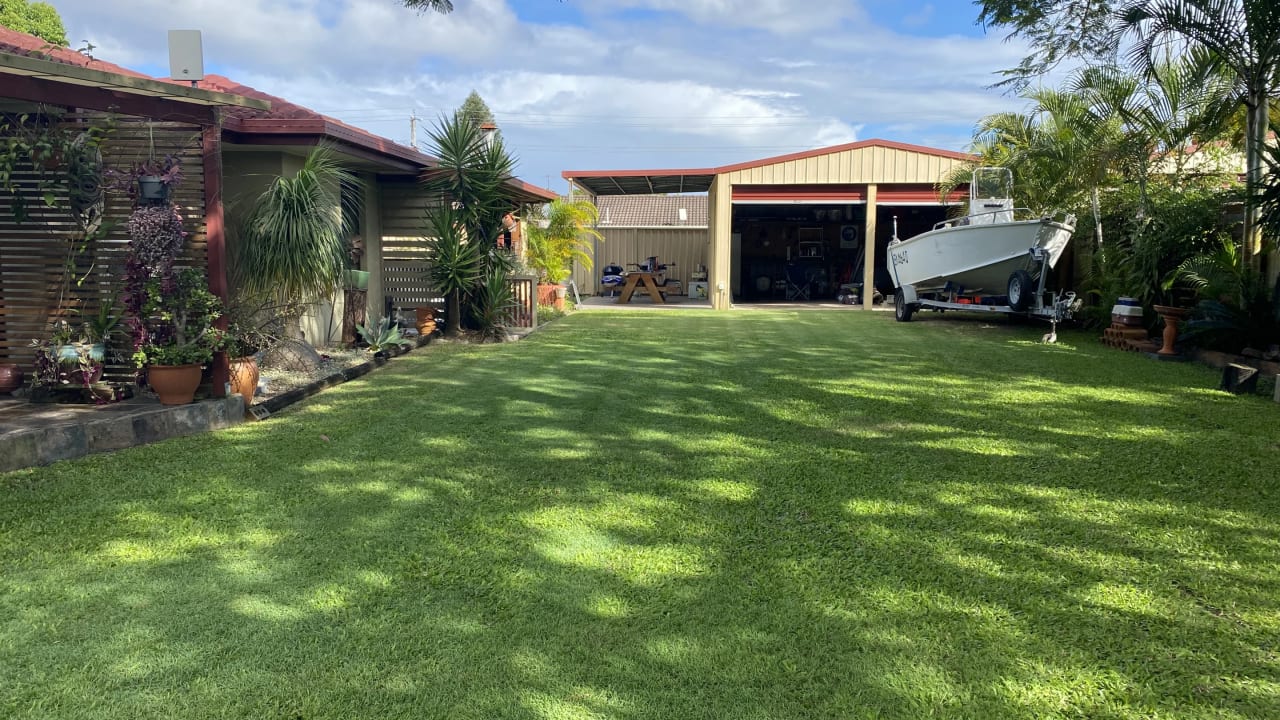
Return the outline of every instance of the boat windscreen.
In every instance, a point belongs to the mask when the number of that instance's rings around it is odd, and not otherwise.
[[[971,198],[977,199],[982,198],[1012,198],[1012,173],[1008,168],[989,167],[974,169],[971,187]]]

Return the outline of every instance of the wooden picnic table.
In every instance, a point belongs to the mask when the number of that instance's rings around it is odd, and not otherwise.
[[[617,301],[620,305],[629,303],[638,286],[643,285],[643,289],[648,292],[654,303],[661,304],[665,303],[663,293],[655,278],[655,273],[643,271],[634,271],[625,274],[626,280],[622,287],[622,291]]]

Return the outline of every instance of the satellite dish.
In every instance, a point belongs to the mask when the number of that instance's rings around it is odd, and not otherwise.
[[[197,30],[168,30],[168,37],[170,68],[170,78],[174,80],[189,81],[194,85],[198,81],[204,79],[203,58],[201,32]]]

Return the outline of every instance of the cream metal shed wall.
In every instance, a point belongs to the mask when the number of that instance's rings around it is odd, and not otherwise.
[[[959,159],[890,147],[874,145],[836,152],[784,161],[769,165],[736,169],[729,168],[724,173],[731,185],[868,184],[935,184],[947,173],[964,162]]]
[[[673,227],[669,228],[637,228],[601,227],[600,231],[606,239],[599,242],[592,270],[587,270],[577,263],[572,276],[581,293],[599,294],[600,269],[609,264],[617,264],[627,268],[628,263],[638,263],[651,256],[657,256],[660,263],[676,265],[666,274],[667,280],[679,280],[687,286],[689,275],[699,264],[708,265],[710,249],[710,234],[708,228]]]

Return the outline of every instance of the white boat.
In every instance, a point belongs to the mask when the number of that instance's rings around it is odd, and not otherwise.
[[[1075,216],[1067,214],[1054,217],[1028,217],[1030,211],[1014,208],[1012,197],[1012,174],[1007,168],[976,168],[970,187],[969,215],[936,224],[934,229],[904,240],[895,237],[888,246],[886,262],[897,289],[894,306],[898,319],[906,322],[919,307],[939,309],[983,309],[1000,312],[1025,312],[1060,319],[1069,315],[1067,308],[1075,296],[1055,296],[1050,303],[1044,303],[1045,278],[1061,257],[1074,231]],[[987,298],[980,304],[971,301],[978,297]]]
[[[977,168],[970,189],[970,215],[939,223],[931,230],[905,240],[894,239],[888,246],[887,259],[890,273],[897,287],[912,286],[917,294],[949,288],[959,294],[1005,295],[1012,275],[1020,269],[1032,274],[1039,263],[1032,260],[1030,249],[1039,248],[1046,255],[1048,268],[1055,267],[1074,231],[1075,217],[1069,215],[1059,219],[1041,217],[1019,220],[1014,216],[1027,212],[1013,208],[1011,172],[1005,168]]]

